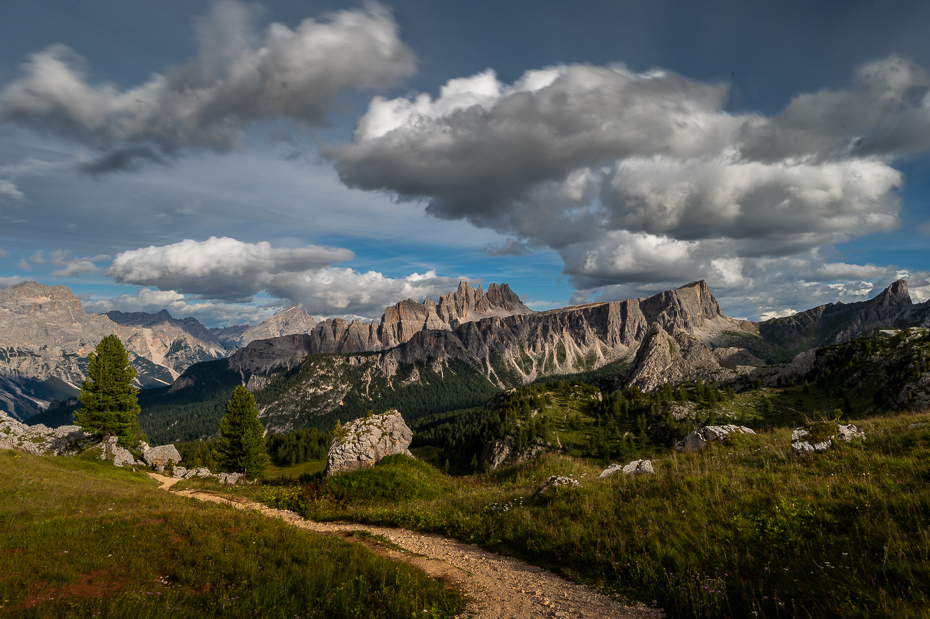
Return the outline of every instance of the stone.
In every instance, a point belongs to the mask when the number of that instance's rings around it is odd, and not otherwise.
[[[60,455],[78,453],[84,449],[91,441],[90,437],[85,434],[78,426],[65,426],[51,429],[41,424],[29,426],[13,418],[3,411],[0,411],[0,449],[20,450],[37,455]]]
[[[606,478],[618,472],[622,473],[629,476],[646,475],[653,475],[655,472],[651,460],[635,460],[626,465],[613,464],[602,472],[598,478]]]
[[[201,467],[187,470],[186,471],[183,476],[184,479],[188,479],[210,477],[214,475],[205,467]]]
[[[154,468],[159,472],[163,471],[170,461],[174,464],[180,463],[181,458],[176,448],[171,444],[154,447],[144,452],[142,456],[143,461],[149,466]]]
[[[798,456],[823,452],[831,448],[834,441],[850,442],[855,439],[866,440],[866,434],[852,424],[842,425],[832,421],[819,421],[794,429],[791,436],[791,449],[793,454]]]
[[[216,477],[220,484],[232,485],[236,485],[239,480],[243,478],[243,475],[239,473],[220,473],[216,475]]]
[[[918,429],[927,426],[928,424],[924,422],[917,422],[919,423],[914,423],[909,425],[908,428],[909,430]]]
[[[711,444],[722,444],[727,443],[731,434],[756,434],[753,430],[744,426],[728,425],[720,426],[707,426],[694,431],[690,433],[683,439],[675,443],[675,450],[681,452],[694,452],[699,451]]]
[[[328,455],[326,468],[324,474],[326,476],[373,467],[382,458],[389,455],[409,453],[408,448],[412,439],[412,432],[396,409],[382,414],[360,418],[346,424],[333,439]]]
[[[543,483],[534,495],[533,500],[539,500],[555,488],[564,487],[580,487],[580,482],[574,478],[556,475],[552,475]]]
[[[177,479],[181,479],[185,478],[187,471],[186,467],[178,466],[174,466],[172,472],[172,477]]]

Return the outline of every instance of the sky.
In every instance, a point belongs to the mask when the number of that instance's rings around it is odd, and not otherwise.
[[[343,2],[334,1],[46,0],[5,6],[0,21],[0,288],[28,280],[69,286],[91,312],[168,310],[176,317],[194,316],[209,327],[257,322],[294,303],[316,316],[379,319],[385,306],[407,298],[436,300],[463,280],[482,285],[506,282],[533,309],[642,297],[704,278],[727,315],[761,321],[826,303],[865,301],[899,278],[907,279],[914,302],[930,299],[930,2],[590,1],[571,3],[550,0]]]

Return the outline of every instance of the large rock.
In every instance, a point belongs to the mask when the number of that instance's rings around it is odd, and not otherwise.
[[[154,468],[161,473],[170,461],[175,465],[181,461],[181,457],[173,444],[158,446],[145,451],[142,456],[143,461],[149,466]]]
[[[753,430],[744,426],[728,425],[720,426],[707,426],[694,431],[688,434],[683,440],[676,442],[675,447],[676,451],[692,452],[699,451],[711,444],[722,444],[727,442],[731,434],[756,434]]]
[[[794,430],[791,437],[791,449],[793,454],[800,455],[820,453],[832,447],[834,441],[850,442],[855,439],[866,440],[866,435],[853,424],[843,425],[830,421],[821,421],[812,423]]]
[[[556,488],[563,487],[580,487],[580,482],[574,478],[556,475],[552,475],[543,483],[534,495],[534,500],[539,500]]]
[[[382,414],[361,418],[348,423],[343,428],[334,438],[329,451],[325,473],[326,476],[373,467],[376,462],[388,455],[407,453],[412,437],[412,432],[396,409]]]
[[[646,475],[652,475],[655,473],[651,460],[636,460],[625,465],[613,464],[602,472],[598,478],[605,478],[619,472],[629,476]]]

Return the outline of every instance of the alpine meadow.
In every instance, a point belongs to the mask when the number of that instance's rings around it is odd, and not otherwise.
[[[553,0],[441,3],[418,0],[167,0],[157,3],[49,0],[0,7],[0,619],[241,619],[661,619],[930,619],[930,4],[916,0],[875,3],[593,2],[579,5]]]

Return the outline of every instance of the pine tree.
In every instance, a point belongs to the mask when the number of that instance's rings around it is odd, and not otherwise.
[[[118,437],[119,444],[127,447],[142,436],[135,419],[141,410],[137,403],[138,389],[132,384],[138,371],[129,364],[128,356],[118,336],[114,334],[103,338],[92,353],[88,355],[87,377],[83,382],[79,398],[83,406],[75,413],[74,421],[86,433],[101,439],[105,442],[112,437]]]
[[[220,423],[216,449],[216,459],[219,466],[224,471],[240,473],[251,478],[260,477],[270,462],[266,449],[263,427],[258,419],[258,409],[253,395],[244,386],[237,386],[227,406],[227,411]]]

